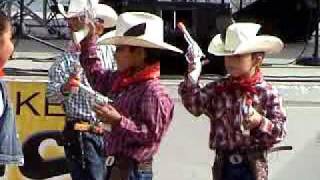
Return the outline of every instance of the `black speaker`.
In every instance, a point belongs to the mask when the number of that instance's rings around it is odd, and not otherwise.
[[[317,7],[317,0],[303,0],[304,3],[307,8],[312,9],[316,9]]]

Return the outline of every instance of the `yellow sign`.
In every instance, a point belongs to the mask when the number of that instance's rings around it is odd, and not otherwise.
[[[45,97],[47,85],[47,82],[31,82],[11,81],[7,81],[8,92],[16,114],[18,134],[23,145],[23,151],[25,158],[25,162],[24,166],[18,167],[13,166],[7,167],[5,175],[7,179],[14,180],[37,179],[69,179],[68,172],[66,165],[62,143],[61,131],[64,124],[64,113],[61,104],[49,104]]]

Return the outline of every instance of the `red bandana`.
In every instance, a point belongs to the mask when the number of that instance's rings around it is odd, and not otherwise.
[[[113,92],[118,91],[122,89],[126,88],[130,85],[136,83],[146,81],[152,79],[156,79],[160,77],[160,63],[156,63],[156,64],[149,66],[148,66],[142,70],[133,75],[129,76],[130,69],[123,72],[118,77],[113,84],[112,89]]]
[[[231,77],[226,84],[217,87],[216,90],[218,92],[227,91],[231,93],[234,93],[237,89],[241,91],[244,94],[250,95],[255,94],[257,93],[256,86],[262,79],[262,75],[259,69],[258,68],[256,72],[252,77],[248,78],[235,78]]]
[[[5,74],[3,70],[4,69],[0,69],[0,77],[1,77],[5,76]]]

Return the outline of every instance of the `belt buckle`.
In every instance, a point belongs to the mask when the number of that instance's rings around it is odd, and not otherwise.
[[[110,167],[114,165],[115,161],[115,156],[107,156],[106,160],[105,161],[105,165],[108,167]]]
[[[243,157],[239,154],[233,154],[229,156],[229,161],[230,163],[235,165],[238,164],[242,163],[243,161]]]

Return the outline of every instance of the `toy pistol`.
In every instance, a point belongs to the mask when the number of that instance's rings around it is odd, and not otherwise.
[[[177,25],[177,26],[184,35],[184,39],[185,39],[189,46],[189,47],[193,47],[192,48],[195,53],[196,51],[198,56],[199,54],[201,58],[206,58],[206,57],[202,50],[199,46],[197,42],[193,39],[183,23],[181,22],[180,21]],[[205,59],[202,61],[202,65],[204,65],[208,63],[208,61],[209,60]],[[188,58],[186,58],[188,62],[188,63],[192,63],[194,62],[189,62]]]

